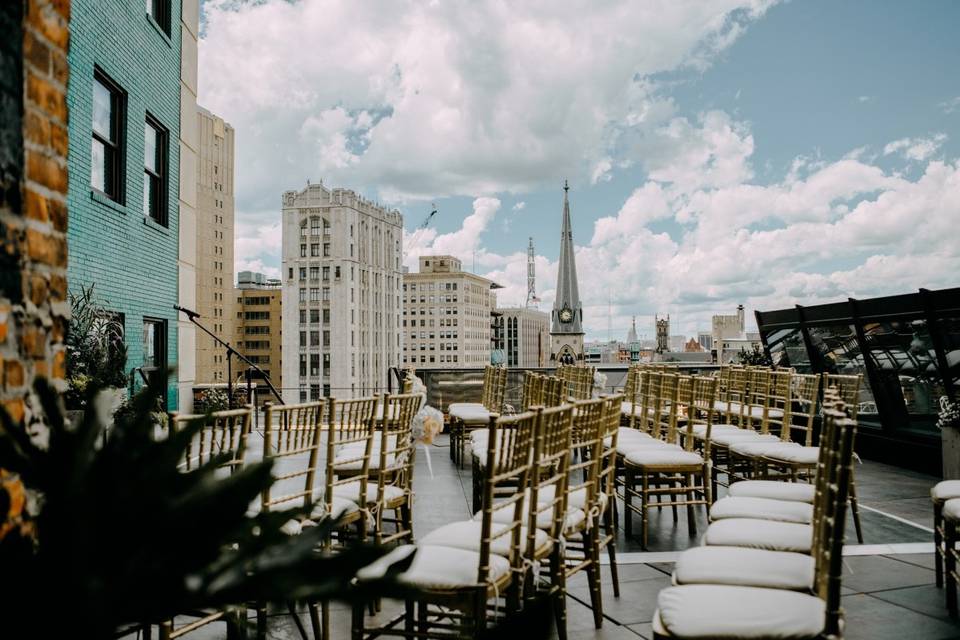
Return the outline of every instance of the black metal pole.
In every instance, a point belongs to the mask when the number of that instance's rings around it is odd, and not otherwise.
[[[228,408],[233,408],[234,403],[232,390],[233,386],[232,379],[232,349],[228,344],[227,351],[227,366],[228,372],[227,381],[228,403]]]
[[[177,305],[173,305],[175,309],[186,314],[191,322],[209,336],[217,343],[227,350],[228,362],[228,372],[230,368],[230,358],[231,354],[235,355],[242,361],[257,371],[277,398],[279,404],[284,404],[282,396],[262,369],[242,354],[234,350],[232,346],[204,326],[197,319],[200,315]],[[228,377],[228,385],[231,382]]]

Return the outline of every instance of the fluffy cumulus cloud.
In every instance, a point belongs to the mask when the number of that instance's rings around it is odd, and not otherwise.
[[[943,133],[939,133],[932,136],[923,138],[903,138],[889,143],[885,146],[883,151],[884,155],[896,154],[898,153],[910,160],[921,162],[925,161],[932,157],[940,148],[947,139],[947,135]]]
[[[259,209],[272,205],[283,190],[309,177],[377,189],[384,200],[524,191],[558,175],[591,174],[596,182],[607,179],[614,165],[610,154],[641,127],[657,127],[669,113],[669,104],[656,105],[649,76],[683,67],[703,67],[767,9],[774,0],[719,0],[709,3],[675,0],[644,3],[574,0],[560,8],[553,1],[513,2],[456,0],[452,2],[355,0],[257,0],[206,0],[204,36],[200,44],[200,102],[230,121],[240,133],[238,147],[243,175],[238,176],[241,206]]]
[[[631,193],[617,212],[596,220],[593,235],[575,249],[587,326],[592,337],[605,337],[608,325],[613,325],[615,337],[625,333],[633,314],[638,314],[638,332],[651,334],[653,313],[669,313],[679,321],[675,331],[689,334],[708,327],[710,314],[730,312],[739,302],[751,309],[769,309],[910,291],[922,287],[954,287],[960,268],[960,249],[955,241],[960,199],[960,161],[928,160],[915,178],[859,160],[854,152],[832,161],[812,163],[800,157],[780,180],[756,185],[750,169],[751,138],[747,126],[724,121],[719,115],[675,126],[694,129],[672,162],[651,170],[650,178]],[[526,290],[525,254],[498,256],[471,242],[466,249],[483,257],[478,270],[505,286],[499,297],[512,305],[524,299]],[[552,303],[557,264],[538,256],[537,273],[545,305]],[[459,231],[446,237],[464,238]]]

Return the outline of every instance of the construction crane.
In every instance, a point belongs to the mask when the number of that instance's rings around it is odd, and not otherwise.
[[[431,211],[424,220],[409,237],[403,252],[404,257],[406,257],[410,246],[414,246],[421,235],[429,225],[434,216],[439,212],[435,204],[436,203],[431,203]]]

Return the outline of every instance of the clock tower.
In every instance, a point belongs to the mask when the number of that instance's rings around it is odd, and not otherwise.
[[[570,218],[570,210],[568,196],[569,187],[565,180],[562,221],[559,267],[555,300],[551,316],[550,344],[551,348],[551,364],[581,364],[584,358],[582,319],[582,309],[579,297],[577,276]]]

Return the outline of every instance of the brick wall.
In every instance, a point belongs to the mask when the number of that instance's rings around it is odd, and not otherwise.
[[[167,364],[177,365],[178,343],[177,316],[172,306],[178,302],[180,85],[181,40],[180,17],[181,2],[172,2],[171,30],[169,36],[145,14],[143,1],[117,0],[74,0],[71,19],[72,39],[68,58],[71,78],[66,101],[71,111],[69,156],[69,283],[71,290],[94,284],[98,304],[123,315],[128,356],[128,370],[143,364],[142,335],[144,317],[167,320]],[[125,136],[125,199],[121,205],[94,194],[91,188],[91,151],[93,82],[95,66],[108,75],[126,94]],[[147,111],[168,130],[168,226],[162,227],[143,215],[144,152],[144,122]],[[177,408],[176,377],[168,387],[168,408]]]
[[[0,401],[15,419],[29,418],[28,391],[35,377],[45,377],[62,385],[65,375],[65,353],[63,343],[69,307],[66,303],[67,232],[67,91],[70,0],[25,0],[0,3],[0,31],[23,36],[0,41],[0,243],[0,397]]]

